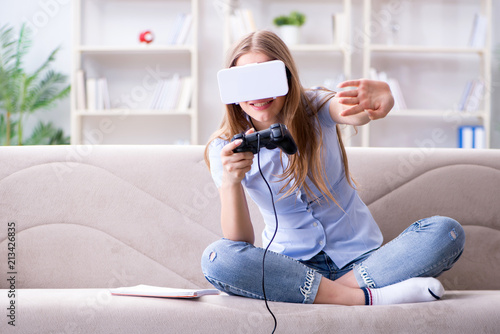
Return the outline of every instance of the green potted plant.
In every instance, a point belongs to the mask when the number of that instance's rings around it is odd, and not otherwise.
[[[279,34],[286,44],[290,45],[294,45],[300,43],[300,28],[305,22],[306,18],[304,14],[297,11],[293,11],[288,15],[284,15],[276,17],[273,21],[279,30]]]
[[[5,145],[15,144],[20,145],[26,144],[30,145],[41,144],[69,144],[69,137],[64,136],[62,130],[56,128],[50,123],[39,122],[29,137],[23,136],[23,126],[25,119],[36,111],[49,109],[59,100],[68,96],[70,89],[67,76],[50,69],[50,65],[54,61],[59,48],[55,49],[43,63],[33,73],[27,73],[24,67],[24,57],[30,50],[32,43],[30,33],[23,24],[16,38],[12,28],[5,25],[0,28],[0,144]]]

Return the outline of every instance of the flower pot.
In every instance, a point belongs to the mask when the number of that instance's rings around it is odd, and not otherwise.
[[[282,40],[288,45],[295,45],[300,43],[300,27],[295,25],[284,25],[279,27],[279,34]]]

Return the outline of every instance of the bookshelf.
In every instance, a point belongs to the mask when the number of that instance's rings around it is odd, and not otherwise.
[[[458,0],[439,2],[429,0],[397,2],[385,0],[364,0],[364,16],[363,76],[374,78],[374,73],[384,73],[384,78],[394,79],[400,86],[401,102],[402,108],[396,107],[383,122],[373,122],[361,128],[362,146],[424,146],[420,143],[437,147],[459,147],[462,139],[461,130],[470,127],[481,128],[484,135],[481,146],[486,148],[490,147],[491,109],[491,54],[492,0]],[[442,22],[438,30],[429,28],[428,22]],[[433,134],[438,132],[440,140],[433,139]],[[420,34],[414,33],[420,29]]]
[[[342,41],[336,38],[335,29],[339,29],[339,25],[334,25],[333,20],[334,15],[350,16],[351,6],[351,0],[320,0],[293,2],[286,2],[277,0],[271,1],[260,0],[256,1],[231,0],[229,5],[225,7],[224,55],[235,39],[233,31],[243,30],[240,36],[253,30],[235,28],[233,16],[237,15],[238,10],[249,10],[254,21],[250,24],[242,24],[246,26],[250,26],[256,29],[265,29],[273,31],[280,35],[278,28],[273,24],[273,19],[280,15],[287,14],[294,10],[298,10],[306,15],[306,22],[301,28],[300,34],[301,38],[299,44],[288,45],[298,65],[302,78],[306,78],[303,86],[324,84],[325,80],[335,81],[338,77],[351,78],[351,54],[348,42],[350,34],[350,24],[344,20],[342,27],[345,33]],[[329,63],[329,67],[315,66],[315,62],[320,64]],[[308,80],[308,76],[314,78]],[[319,35],[317,31],[323,32]]]
[[[320,0],[302,1],[260,0],[256,1],[246,0],[229,0],[224,8],[224,34],[223,51],[224,57],[230,46],[240,37],[256,29],[263,29],[270,30],[281,36],[279,28],[274,25],[273,20],[277,16],[286,15],[293,11],[299,11],[307,17],[305,23],[300,29],[300,38],[299,43],[288,46],[296,62],[303,87],[324,86],[333,90],[339,82],[352,78],[352,51],[350,42],[351,30],[351,24],[350,20],[352,8],[352,0]],[[346,141],[349,146],[351,136],[347,135]]]
[[[332,89],[342,80],[355,77],[362,77],[388,81],[397,100],[397,105],[383,121],[371,123],[358,129],[359,135],[352,136],[353,132],[346,128],[346,145],[367,146],[414,146],[431,145],[438,147],[459,147],[461,127],[482,127],[484,131],[484,147],[490,147],[491,99],[491,0],[413,1],[367,0],[353,3],[349,0],[282,1],[278,0],[266,1],[233,0],[227,2],[225,8],[224,53],[236,38],[235,33],[241,35],[255,29],[267,29],[280,33],[273,23],[273,18],[296,10],[306,14],[306,23],[302,28],[301,43],[288,46],[297,63],[304,87],[323,85]],[[468,84],[478,90],[471,89],[467,92]],[[353,13],[363,13],[361,18]],[[478,30],[474,39],[474,27]]]
[[[199,7],[198,0],[149,0],[145,1],[131,0],[75,0],[73,7],[73,52],[71,110],[72,144],[198,144],[198,23]],[[148,44],[139,42],[139,34],[149,29],[154,35],[154,41]]]

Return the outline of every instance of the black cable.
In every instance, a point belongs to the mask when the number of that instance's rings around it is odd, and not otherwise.
[[[272,316],[274,320],[274,327],[272,333],[275,333],[277,326],[277,320],[274,314],[269,307],[266,295],[265,288],[265,258],[269,248],[275,237],[277,233],[278,227],[278,217],[276,211],[273,194],[270,186],[268,182],[264,176],[261,169],[260,162],[260,134],[257,134],[257,142],[258,154],[257,158],[258,166],[260,174],[268,188],[271,196],[271,199],[275,217],[275,230],[273,235],[265,249],[262,261],[262,289],[266,307],[269,312]]]

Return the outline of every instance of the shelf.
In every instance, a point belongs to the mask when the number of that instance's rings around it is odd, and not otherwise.
[[[148,45],[126,46],[108,46],[86,45],[82,45],[77,47],[77,51],[82,53],[91,54],[153,54],[164,53],[177,52],[186,53],[193,52],[193,47],[190,45]]]
[[[73,7],[73,46],[71,108],[71,144],[85,144],[88,140],[87,135],[106,123],[106,117],[114,121],[118,120],[116,130],[107,132],[98,142],[114,142],[119,141],[164,144],[188,141],[193,144],[198,144],[198,89],[199,71],[198,66],[199,0],[188,0],[174,1],[156,0],[145,2],[138,0],[116,1],[95,1],[75,0]],[[139,43],[138,32],[148,29],[159,34],[151,44]],[[187,86],[190,85],[189,104],[187,102]],[[175,76],[175,91],[171,85]],[[157,105],[164,109],[149,109]],[[173,98],[175,92],[176,101],[168,101]],[[104,105],[112,109],[100,109]],[[184,104],[179,104],[182,96]],[[170,43],[175,40],[178,44]]]
[[[482,54],[486,52],[486,50],[482,48],[460,47],[450,47],[428,46],[397,45],[373,44],[369,46],[370,51],[375,52],[405,52],[409,53],[413,52],[422,53],[472,53]]]
[[[397,36],[391,34],[391,30],[376,25],[379,14],[390,10],[391,6],[387,0],[364,0],[363,68],[363,77],[385,80],[389,82],[396,98],[401,101],[399,91],[403,91],[407,102],[419,109],[396,109],[388,114],[388,118],[399,119],[411,124],[412,129],[408,129],[407,133],[400,132],[400,142],[404,145],[414,145],[413,138],[429,135],[424,133],[432,124],[445,121],[449,125],[446,129],[448,138],[454,137],[453,128],[473,124],[485,127],[485,146],[490,146],[491,118],[491,58],[492,0],[469,1],[466,8],[461,1],[447,1],[436,5],[433,10],[417,1],[408,2],[408,8],[387,19],[394,19],[392,28],[399,26]],[[382,141],[380,128],[390,132],[392,124],[380,125],[374,135],[370,134],[371,123],[363,127],[361,143],[364,146],[375,146]],[[418,96],[427,96],[429,102],[422,101]],[[446,14],[452,11],[456,14],[455,19]],[[458,143],[447,142],[448,146],[457,147]],[[467,110],[473,110],[467,112],[458,110],[458,105]],[[389,43],[396,38],[399,43]],[[399,105],[406,107],[406,102]],[[442,19],[447,21],[440,24]]]
[[[295,51],[300,52],[329,52],[327,51],[336,52],[340,52],[344,51],[341,47],[335,44],[300,44],[296,45],[293,45],[289,46],[290,51],[295,52]]]
[[[420,109],[407,109],[403,110],[391,111],[387,116],[396,117],[442,117],[459,116],[462,118],[485,118],[487,114],[483,111],[472,112],[458,111],[442,110]]]
[[[91,117],[114,116],[192,116],[194,111],[190,110],[179,111],[173,110],[163,110],[141,109],[106,109],[108,110],[85,111],[79,110],[75,111],[75,115],[82,117]]]

